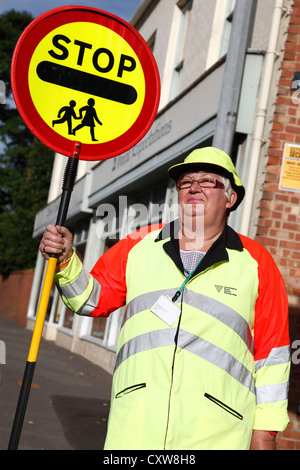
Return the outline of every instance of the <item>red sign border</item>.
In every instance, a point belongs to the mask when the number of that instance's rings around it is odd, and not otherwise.
[[[119,34],[133,49],[139,58],[145,77],[145,100],[140,114],[130,129],[117,138],[109,142],[93,144],[81,144],[80,160],[105,160],[121,154],[127,151],[139,142],[146,134],[154,121],[158,108],[160,96],[160,78],[156,62],[148,45],[141,35],[128,23],[122,19],[110,13],[90,7],[78,6],[65,6],[49,10],[32,21],[19,38],[13,54],[11,73],[11,83],[15,102],[21,116],[28,127],[37,138],[54,151],[63,155],[70,156],[74,146],[74,140],[70,140],[60,135],[49,127],[41,117],[34,106],[29,89],[28,78],[28,72],[31,58],[35,49],[42,39],[53,30],[62,25],[69,23],[87,21],[105,26]]]

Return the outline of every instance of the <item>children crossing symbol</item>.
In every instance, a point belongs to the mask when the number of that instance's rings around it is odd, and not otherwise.
[[[52,121],[52,128],[57,124],[61,124],[67,122],[69,135],[75,135],[78,130],[84,127],[90,127],[91,140],[96,142],[99,140],[95,138],[94,130],[95,124],[95,120],[99,125],[103,125],[102,124],[98,117],[95,108],[94,110],[95,100],[91,97],[86,104],[88,105],[79,109],[79,116],[76,115],[75,110],[76,103],[73,99],[69,102],[69,106],[65,106],[60,109],[58,113],[58,119]],[[82,122],[74,128],[72,128],[73,119],[78,120],[82,119]]]

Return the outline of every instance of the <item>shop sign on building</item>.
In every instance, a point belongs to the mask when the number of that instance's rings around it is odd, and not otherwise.
[[[281,171],[279,187],[280,190],[284,190],[300,192],[300,145],[290,144],[286,143],[284,147],[284,153],[283,155]]]

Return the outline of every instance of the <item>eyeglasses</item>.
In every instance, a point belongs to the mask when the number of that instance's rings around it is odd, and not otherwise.
[[[194,182],[198,183],[198,185],[202,188],[220,188],[224,189],[224,184],[214,178],[209,178],[205,177],[207,178],[202,178],[198,180],[183,179],[178,182],[176,186],[177,190],[186,189],[190,188]]]

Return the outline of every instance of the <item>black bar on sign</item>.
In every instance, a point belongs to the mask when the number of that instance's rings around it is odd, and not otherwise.
[[[47,61],[41,61],[37,67],[37,74],[40,79],[46,82],[85,93],[128,105],[133,104],[137,98],[137,92],[135,88],[129,85],[85,72]]]

